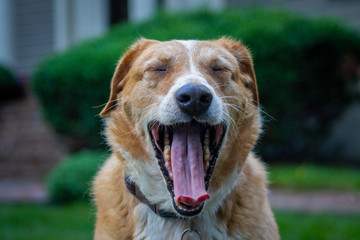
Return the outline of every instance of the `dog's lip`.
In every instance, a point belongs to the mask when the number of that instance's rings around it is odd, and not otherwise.
[[[214,125],[206,124],[198,122],[192,119],[192,121],[184,123],[183,122],[172,125],[168,125],[162,124],[158,121],[153,121],[149,123],[148,128],[150,136],[158,163],[167,184],[168,191],[169,191],[173,199],[173,204],[175,209],[180,215],[187,216],[195,216],[201,212],[204,204],[204,202],[196,203],[192,205],[188,205],[183,203],[179,203],[174,197],[174,183],[172,178],[172,174],[166,166],[164,157],[164,153],[163,149],[164,145],[162,137],[164,133],[164,128],[171,128],[180,125],[193,124],[197,124],[201,127],[213,128],[212,137],[216,140],[214,145],[211,148],[211,155],[208,166],[208,169],[206,170],[204,178],[206,191],[208,189],[211,176],[214,169],[219,152],[222,145],[222,141],[225,135],[227,129],[225,124],[221,123]]]

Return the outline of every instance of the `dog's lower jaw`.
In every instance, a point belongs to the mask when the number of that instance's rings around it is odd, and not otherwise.
[[[214,213],[215,215],[216,210],[219,209],[224,200],[231,192],[235,186],[238,179],[238,168],[236,167],[233,171],[228,177],[222,185],[222,186],[218,191],[214,192],[212,191],[211,184],[209,190],[211,197],[211,199],[207,201],[204,207],[203,211],[205,212]]]

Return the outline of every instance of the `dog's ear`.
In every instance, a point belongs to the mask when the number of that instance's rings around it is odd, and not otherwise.
[[[243,74],[244,72],[246,76],[242,78],[243,81],[246,88],[247,88],[251,91],[253,96],[253,100],[256,106],[260,105],[259,104],[259,99],[256,78],[253,66],[253,62],[250,54],[246,47],[239,42],[231,39],[229,38],[223,37],[217,41],[234,55],[237,60],[240,70]]]
[[[120,60],[113,75],[111,83],[111,90],[109,99],[106,105],[101,112],[99,116],[107,116],[110,111],[114,109],[117,102],[117,96],[122,90],[124,86],[127,81],[127,76],[130,69],[133,64],[142,51],[151,44],[158,41],[141,38],[137,42],[133,44],[130,48]]]

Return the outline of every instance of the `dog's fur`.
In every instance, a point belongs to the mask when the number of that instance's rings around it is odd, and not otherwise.
[[[180,239],[182,233],[189,225],[189,217],[182,216],[174,210],[172,199],[155,155],[148,127],[154,120],[166,125],[190,121],[179,109],[174,98],[174,92],[186,83],[199,83],[207,87],[214,96],[205,118],[197,120],[211,124],[226,123],[227,129],[207,192],[210,196],[200,214],[192,218],[194,226],[200,233],[203,239],[248,239],[259,240],[263,239],[274,240],[279,239],[278,230],[267,197],[266,173],[262,164],[251,152],[259,135],[261,124],[258,107],[258,91],[251,56],[245,47],[240,43],[227,38],[211,41],[181,41],[177,40],[162,42],[153,40],[141,39],[134,44],[121,59],[113,76],[109,101],[100,115],[105,116],[107,140],[112,149],[112,154],[99,172],[94,183],[94,191],[97,208],[97,216],[95,240],[136,239]],[[157,215],[128,191],[124,183],[124,171],[138,185],[141,191],[150,202],[155,203],[166,211],[178,214],[180,218],[165,218]]]

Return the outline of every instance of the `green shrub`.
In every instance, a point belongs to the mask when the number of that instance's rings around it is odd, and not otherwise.
[[[116,26],[105,36],[80,45],[48,60],[39,67],[34,77],[34,86],[43,107],[44,115],[59,133],[79,137],[93,146],[98,146],[102,141],[100,134],[101,124],[97,116],[101,109],[100,105],[106,103],[109,93],[110,80],[117,61],[131,43],[141,36],[160,40],[177,39],[214,39],[226,35],[242,40],[250,49],[254,57],[260,95],[260,101],[264,110],[276,120],[266,123],[265,131],[258,149],[266,158],[315,156],[321,142],[325,138],[331,123],[351,100],[350,94],[346,92],[347,84],[355,79],[355,73],[343,73],[339,70],[348,56],[360,57],[360,41],[359,34],[334,20],[324,19],[309,19],[286,11],[269,11],[256,9],[240,11],[227,11],[219,13],[197,12],[181,15],[172,15],[160,14],[152,20],[139,24],[127,23]]]
[[[84,150],[69,156],[57,165],[50,173],[47,180],[47,187],[49,192],[50,198],[52,202],[61,203],[77,200],[81,201],[89,199],[91,192],[91,185],[93,178],[103,163],[107,156],[107,154],[103,151],[96,151]]]
[[[8,69],[2,66],[0,66],[0,100],[6,100],[14,98],[18,96],[18,89],[19,87],[16,82],[13,73]]]

